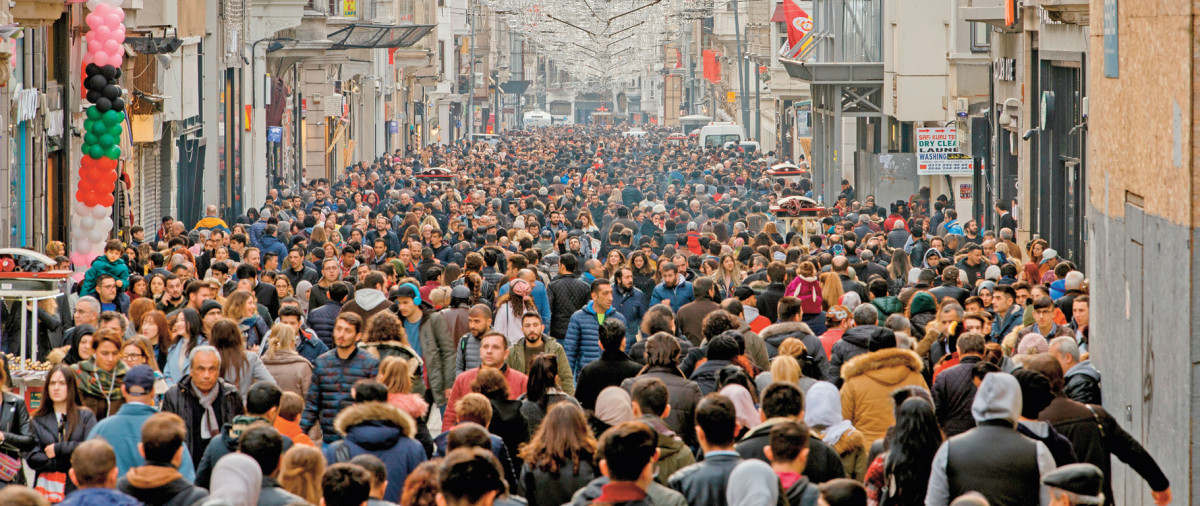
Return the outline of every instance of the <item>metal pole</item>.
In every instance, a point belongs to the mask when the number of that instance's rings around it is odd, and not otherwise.
[[[754,138],[761,143],[761,103],[760,99],[761,87],[761,76],[760,67],[756,61],[753,64],[755,71],[755,119]]]
[[[734,13],[735,31],[735,43],[737,50],[736,62],[740,88],[739,93],[742,110],[742,125],[744,129],[749,123],[749,109],[744,78],[743,67],[743,53],[741,39],[741,29],[738,12],[739,10],[738,0],[732,0],[732,4]]]
[[[469,74],[469,84],[467,110],[463,115],[466,120],[465,137],[469,140],[471,134],[473,130],[474,114],[475,65],[475,53],[476,33],[474,9],[474,4],[468,5],[468,25],[471,31],[471,36],[469,56],[470,60]]]
[[[493,134],[499,135],[500,131],[501,111],[500,112],[501,98],[501,90],[499,82],[499,73],[498,72],[493,72],[494,93],[494,99],[495,105],[493,114],[495,119],[494,124]]]

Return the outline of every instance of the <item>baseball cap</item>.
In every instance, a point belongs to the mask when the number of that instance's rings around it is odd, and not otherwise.
[[[451,298],[469,299],[471,296],[471,291],[467,286],[463,285],[455,286],[451,291]]]
[[[745,300],[752,296],[757,295],[751,287],[743,285],[744,286],[738,286],[734,291],[734,297],[740,300]]]
[[[156,380],[153,369],[146,365],[138,365],[128,370],[125,375],[124,383],[125,387],[129,394],[138,396],[145,395],[153,392],[154,384]]]

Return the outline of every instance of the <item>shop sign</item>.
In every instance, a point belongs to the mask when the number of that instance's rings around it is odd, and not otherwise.
[[[281,142],[282,138],[282,127],[278,126],[269,126],[267,132],[267,141],[277,143]]]
[[[916,140],[918,169],[916,173],[920,176],[948,175],[953,176],[972,176],[974,169],[974,159],[967,155],[959,153],[956,128],[951,127],[916,128]]]
[[[1002,57],[994,60],[993,63],[993,73],[998,81],[1003,81],[1012,82],[1016,81],[1015,68],[1016,70],[1015,59]]]

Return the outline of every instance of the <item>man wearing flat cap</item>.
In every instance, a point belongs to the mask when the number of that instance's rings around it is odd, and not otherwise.
[[[1104,478],[1101,470],[1095,465],[1084,463],[1065,465],[1044,475],[1041,482],[1050,489],[1050,506],[1095,505],[1102,506],[1106,503],[1103,491]]]

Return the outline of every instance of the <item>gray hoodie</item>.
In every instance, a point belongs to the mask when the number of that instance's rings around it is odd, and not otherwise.
[[[971,410],[977,424],[987,421],[1002,420],[1008,421],[1015,431],[1022,407],[1022,398],[1020,386],[1015,377],[1006,373],[991,373],[986,376],[977,390]],[[948,445],[943,443],[936,454],[932,466],[925,502],[926,506],[945,506],[955,498],[949,497],[950,489],[947,474],[949,454]],[[1046,446],[1038,440],[1036,446],[1039,475],[1043,476],[1056,468],[1054,457]],[[1051,499],[1048,486],[1040,485],[1040,506],[1048,506]],[[973,430],[951,439],[970,437]]]
[[[361,309],[365,311],[370,311],[387,300],[386,295],[380,290],[369,288],[364,288],[357,291],[355,294],[354,300]]]

